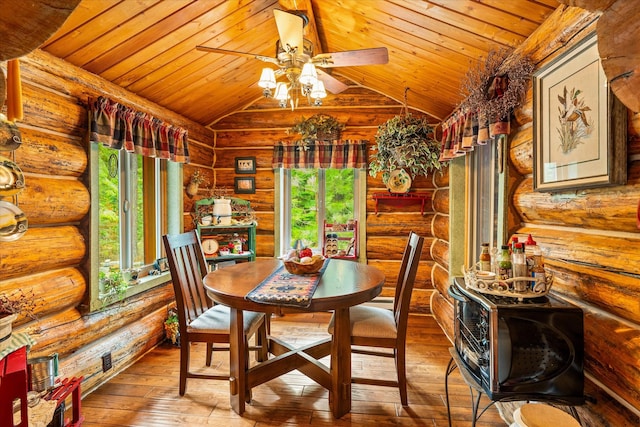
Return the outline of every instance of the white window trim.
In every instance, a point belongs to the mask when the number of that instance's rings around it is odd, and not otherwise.
[[[98,164],[99,160],[98,147],[97,143],[90,143],[89,164],[89,177],[91,193],[91,201],[89,233],[89,253],[87,270],[89,274],[89,287],[88,306],[90,311],[98,311],[116,302],[120,299],[105,301],[100,299],[99,278],[99,192],[94,190],[99,184]],[[167,233],[172,234],[180,233],[183,229],[183,171],[182,164],[169,161],[166,168],[167,174]],[[125,299],[160,285],[163,285],[171,281],[170,273],[166,272],[156,276],[147,276],[141,279],[139,284],[130,287],[122,297]],[[162,255],[161,238],[157,238],[156,243],[156,253]],[[157,222],[156,229],[159,236],[161,229],[161,224]]]
[[[290,230],[286,230],[290,225],[284,223],[287,215],[283,214],[288,211],[291,205],[290,194],[290,189],[285,189],[285,185],[291,181],[285,178],[288,173],[287,169],[278,168],[274,170],[274,183],[275,187],[274,206],[275,214],[274,241],[274,256],[278,257],[285,253],[289,248],[284,246],[288,246],[282,237],[285,233],[290,236]],[[354,185],[358,192],[358,201],[354,207],[354,215],[358,222],[358,245],[359,249],[358,262],[367,263],[366,252],[366,200],[367,192],[366,183],[367,171],[364,169],[357,169],[354,177],[355,181]]]

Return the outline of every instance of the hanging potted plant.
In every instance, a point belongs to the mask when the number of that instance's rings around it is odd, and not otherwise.
[[[443,164],[439,162],[441,144],[435,137],[435,125],[429,124],[426,118],[414,116],[408,112],[406,97],[407,88],[405,92],[405,104],[403,113],[392,118],[378,127],[373,148],[376,152],[370,156],[369,174],[374,177],[381,172],[383,181],[392,192],[396,189],[405,192],[409,190],[411,182],[416,176],[426,176],[434,170],[440,170]]]
[[[298,144],[306,148],[307,144],[312,143],[318,140],[323,141],[330,141],[340,139],[341,132],[345,126],[332,116],[320,114],[316,114],[307,119],[302,117],[301,121],[296,123],[288,132],[289,134],[293,133],[297,133],[301,135],[301,139]]]

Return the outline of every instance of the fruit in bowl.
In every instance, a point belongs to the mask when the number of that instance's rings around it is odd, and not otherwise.
[[[292,274],[312,274],[318,272],[322,267],[324,263],[324,257],[321,255],[313,255],[309,256],[305,256],[301,257],[295,256],[283,260],[284,265],[288,272]]]

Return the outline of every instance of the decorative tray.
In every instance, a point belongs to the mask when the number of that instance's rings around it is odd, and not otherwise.
[[[547,295],[552,286],[553,276],[546,272],[544,280],[532,277],[518,277],[507,279],[498,279],[494,273],[485,272],[478,269],[479,263],[468,269],[462,268],[466,286],[471,289],[481,293],[522,299],[529,298],[537,298]]]

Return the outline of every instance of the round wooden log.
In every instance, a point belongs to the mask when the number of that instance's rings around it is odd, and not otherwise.
[[[20,289],[28,294],[32,293],[36,297],[34,314],[37,318],[78,306],[82,302],[86,288],[86,281],[79,269],[70,267],[59,270],[55,270],[23,276],[12,279],[0,281],[0,294],[16,289]],[[21,316],[15,321],[16,326],[33,321],[29,317]]]
[[[448,242],[440,239],[434,239],[431,247],[430,254],[434,261],[435,261],[442,266],[447,269],[449,269],[449,246]],[[425,240],[425,244],[427,243]]]
[[[636,1],[618,0],[613,3],[603,14],[598,21],[597,26],[598,49],[604,71],[614,93],[622,103],[634,112],[640,112],[640,94],[637,89],[640,85],[640,38],[640,22],[638,18],[640,11],[640,4]]]
[[[208,144],[214,139],[214,132],[171,111],[152,103],[146,99],[135,95],[119,86],[106,81],[100,77],[70,64],[43,51],[37,50],[21,59],[21,64],[25,64],[22,75],[24,83],[30,81],[49,88],[54,91],[67,94],[77,99],[78,103],[85,105],[89,96],[106,96],[114,99],[127,100],[126,105],[142,111],[169,122],[176,126],[181,126],[188,130],[189,141],[195,140]],[[86,112],[82,111],[79,116],[73,116],[74,118],[84,120],[84,126],[77,126],[79,131],[78,135],[84,137],[86,130]],[[35,105],[33,113],[28,113],[28,104],[25,108],[25,118],[34,119],[28,114],[39,114]],[[66,98],[63,103],[70,105],[74,105]],[[53,106],[51,111],[59,111],[60,109]],[[68,128],[64,133],[69,134]],[[52,93],[48,91],[44,93]]]
[[[533,179],[530,177],[523,180],[515,190],[513,198],[513,207],[524,221],[528,223],[569,226],[614,231],[637,232],[636,222],[637,206],[640,195],[640,186],[630,180],[629,185],[597,189],[588,189],[577,192],[561,193],[546,193],[533,191],[532,186]],[[633,163],[636,175],[640,173],[640,163]]]
[[[640,327],[619,320],[605,313],[597,311],[586,311],[584,316],[585,370],[604,384],[625,400],[635,407],[640,407],[640,390],[638,386],[640,382],[640,370],[637,363],[640,359]]]
[[[418,212],[414,213],[397,213],[393,216],[389,215],[376,215],[370,212],[367,216],[366,231],[368,236],[404,236],[408,238],[410,230],[422,236],[432,236],[430,224],[433,215],[429,214],[423,216]]]
[[[14,151],[16,160],[23,172],[62,176],[80,177],[86,170],[88,161],[85,147],[81,138],[74,138],[34,128],[21,126],[20,121],[18,125],[22,136],[23,143],[20,149]]]
[[[36,343],[31,352],[35,354],[43,354],[58,353],[63,356],[72,353],[96,340],[95,336],[106,336],[130,324],[134,324],[144,317],[146,313],[157,309],[170,303],[174,298],[172,284],[166,285],[157,287],[128,299],[125,304],[115,304],[100,311],[83,316],[74,308],[58,312],[54,315],[44,318],[36,323],[37,329],[31,333]],[[132,344],[139,340],[130,340]],[[71,336],[68,331],[75,331]]]
[[[367,236],[367,243],[366,247],[368,259],[399,260],[401,259],[407,242],[408,234],[405,236],[395,236],[391,237],[383,236]],[[422,260],[431,260],[431,257],[427,248],[430,246],[433,239],[425,237],[421,259]]]
[[[60,378],[67,378],[83,376],[82,389],[84,394],[90,392],[113,376],[114,371],[119,371],[132,364],[154,347],[163,341],[164,337],[163,323],[167,315],[167,307],[160,307],[146,315],[135,323],[124,326],[110,334],[86,347],[82,351],[64,354],[60,359],[59,367]],[[101,356],[107,352],[111,352],[113,369],[103,373]],[[50,353],[41,352],[43,356]],[[167,368],[173,371],[173,366]],[[178,375],[178,369],[174,375]]]
[[[568,262],[587,263],[592,266],[604,268],[609,271],[633,275],[640,275],[640,235],[628,233],[612,234],[595,234],[578,231],[567,228],[558,229],[554,228],[545,228],[543,236],[538,234],[541,229],[530,227],[525,227],[517,231],[518,235],[524,238],[531,233],[542,250],[545,259],[562,259]]]
[[[61,179],[43,178],[39,176],[25,176],[26,188],[21,194],[20,207],[28,218],[30,228],[37,225],[77,222],[83,219],[90,209],[90,194],[84,184],[76,179]]]
[[[452,304],[442,296],[442,294],[438,292],[433,292],[431,298],[430,305],[433,316],[451,343],[454,343],[454,326],[453,322],[454,316],[454,309]]]
[[[46,0],[35,2],[3,2],[3,11],[0,15],[0,39],[2,43],[0,49],[0,61],[21,57],[36,49],[55,33],[77,6],[81,0]]]
[[[640,325],[640,311],[637,306],[640,299],[640,278],[609,272],[601,268],[582,264],[578,264],[556,259],[546,259],[545,268],[553,274],[553,291],[566,295],[571,298],[601,309],[619,317]]]
[[[448,242],[449,238],[449,222],[450,218],[449,215],[437,214],[433,218],[431,230],[431,234],[441,240]]]
[[[511,164],[519,174],[524,175],[533,174],[533,130],[531,124],[521,127],[510,135],[509,142],[509,155]]]
[[[511,124],[512,129],[515,127],[520,127],[530,123],[533,121],[533,95],[532,80],[530,80],[525,95],[522,105],[514,110],[513,115],[514,120]]]
[[[444,214],[449,215],[449,187],[441,188],[434,191],[433,196],[433,210],[440,214]]]
[[[401,264],[399,260],[381,260],[371,260],[368,264],[377,268],[384,272],[385,276],[385,287],[390,287],[395,288],[398,278],[399,269]],[[421,261],[419,264],[418,271],[414,285],[414,289],[431,289],[432,285],[430,279],[433,263],[430,261]]]
[[[80,265],[86,253],[86,247],[84,238],[76,226],[61,226],[59,227],[35,228],[28,229],[20,239],[10,242],[3,242],[0,246],[0,270],[4,280],[35,273]]]
[[[449,187],[449,169],[448,165],[443,165],[440,171],[433,173],[433,181],[436,188]]]
[[[452,298],[448,295],[449,279],[449,272],[443,267],[439,263],[434,263],[432,270],[431,280],[435,289],[439,292],[448,300],[453,302]]]

